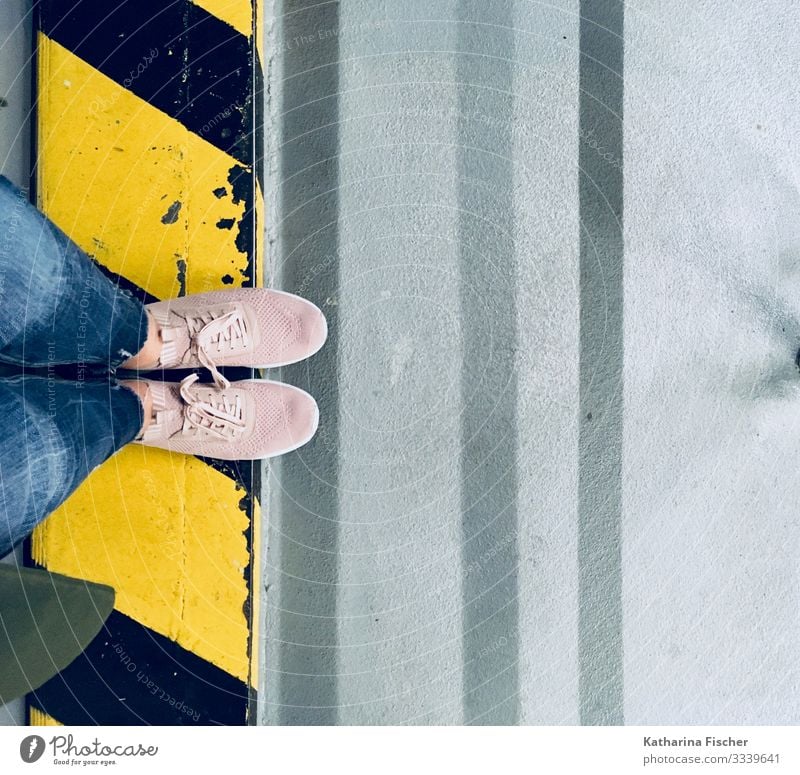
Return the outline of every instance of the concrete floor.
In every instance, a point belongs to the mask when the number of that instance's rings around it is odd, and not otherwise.
[[[800,201],[798,194],[800,102],[792,75],[800,64],[797,2],[724,3],[707,0],[688,6],[675,0],[635,3],[626,19],[625,180],[626,234],[625,279],[625,427],[623,592],[625,651],[625,717],[631,723],[796,724],[800,719],[800,523],[797,518],[800,448],[800,379],[794,363],[800,340]]]
[[[800,384],[793,361],[800,342],[797,165],[797,3],[651,0],[625,4],[624,46],[619,2],[562,0],[545,4],[499,0],[344,0],[340,3],[282,0],[272,32],[273,202],[273,275],[278,285],[308,295],[330,314],[332,335],[324,354],[282,374],[320,397],[323,424],[314,443],[270,467],[264,719],[267,723],[661,723],[796,723],[800,717],[797,518]],[[581,37],[580,12],[597,20]]]

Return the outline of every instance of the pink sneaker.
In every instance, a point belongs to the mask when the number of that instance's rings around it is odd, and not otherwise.
[[[182,453],[227,460],[249,460],[273,457],[296,449],[308,442],[317,431],[319,416],[317,404],[311,396],[298,388],[278,382],[262,380],[248,380],[231,383],[226,387],[197,383],[198,376],[193,374],[186,377],[180,384],[145,380],[153,403],[151,423],[137,443]]]
[[[146,306],[161,327],[163,347],[158,368],[193,368],[204,366],[210,370],[218,386],[227,386],[228,382],[218,371],[219,366],[246,366],[256,368],[270,368],[290,364],[308,357],[319,350],[327,339],[327,325],[324,315],[314,304],[296,295],[270,289],[257,288],[216,291],[153,303]]]

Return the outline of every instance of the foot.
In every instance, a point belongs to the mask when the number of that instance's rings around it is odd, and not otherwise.
[[[231,383],[224,388],[197,382],[199,376],[192,374],[179,383],[139,380],[140,385],[146,385],[152,405],[152,414],[138,443],[188,454],[227,460],[247,460],[273,457],[296,449],[309,441],[317,430],[319,414],[315,400],[302,390],[285,384],[263,380],[248,380]]]
[[[217,369],[222,366],[247,366],[257,368],[271,368],[293,363],[308,357],[320,349],[327,337],[327,325],[324,316],[316,306],[301,297],[269,289],[234,289],[193,295],[147,305],[147,309],[160,328],[161,351],[156,368],[193,368],[204,366],[210,370],[218,386],[227,387],[229,383]]]

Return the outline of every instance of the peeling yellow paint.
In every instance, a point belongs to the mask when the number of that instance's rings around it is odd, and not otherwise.
[[[120,273],[159,298],[177,297],[181,289],[179,261],[186,263],[187,293],[222,287],[221,276],[229,272],[239,284],[247,267],[247,256],[235,248],[236,228],[227,231],[216,226],[218,220],[231,217],[238,222],[244,212],[244,203],[233,204],[227,175],[237,161],[96,70],[44,35],[40,35],[39,57],[42,76],[50,85],[40,93],[39,186],[41,208],[78,244],[114,272]],[[229,194],[218,199],[212,191],[223,186]],[[69,89],[61,85],[65,77],[72,83]]]

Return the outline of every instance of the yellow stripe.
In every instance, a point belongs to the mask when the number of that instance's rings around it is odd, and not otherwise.
[[[229,478],[194,458],[130,445],[96,470],[61,508],[36,531],[34,555],[53,571],[110,585],[117,590],[116,608],[246,682],[249,674],[248,623],[242,611],[248,592],[242,575],[250,560],[243,534],[249,521],[238,505],[242,495]]]
[[[235,247],[236,231],[217,228],[219,219],[242,217],[244,206],[232,203],[228,174],[237,162],[144,101],[136,97],[45,36],[39,34],[39,187],[41,208],[91,255],[160,298],[176,297],[184,284],[186,294],[223,287],[222,276],[229,275],[240,285],[248,258]],[[194,458],[131,446],[123,450],[95,472],[63,506],[37,530],[34,539],[34,557],[56,572],[111,584],[117,591],[117,608],[243,680],[248,680],[250,661],[247,646],[248,625],[242,609],[248,592],[243,573],[250,560],[244,536],[249,521],[238,505],[243,494],[229,478]],[[213,191],[225,187],[227,195],[219,199]]]
[[[35,708],[30,708],[30,726],[62,726],[62,724],[47,714]]]
[[[252,646],[250,657],[250,685],[255,688],[259,688],[261,661],[260,627],[261,605],[261,585],[260,581],[262,572],[261,563],[261,510],[258,502],[254,502],[252,518],[252,536],[251,578],[253,579],[251,604],[252,608],[251,613]]]
[[[71,238],[113,271],[121,273],[157,297],[170,298],[179,294],[182,261],[187,265],[187,293],[222,287],[221,276],[230,274],[239,286],[248,257],[235,248],[236,229],[224,230],[215,226],[220,219],[240,219],[245,206],[232,202],[227,174],[238,162],[90,66],[44,35],[40,35],[40,75],[47,85],[40,93],[39,187],[41,207]],[[219,200],[212,191],[224,187],[229,194]]]
[[[265,58],[264,43],[264,31],[265,27],[264,8],[263,0],[252,0],[253,6],[253,25],[256,49],[259,57],[260,67],[267,68],[267,62]]]
[[[192,0],[193,3],[227,23],[240,33],[248,37],[252,36],[253,13],[251,0]]]

